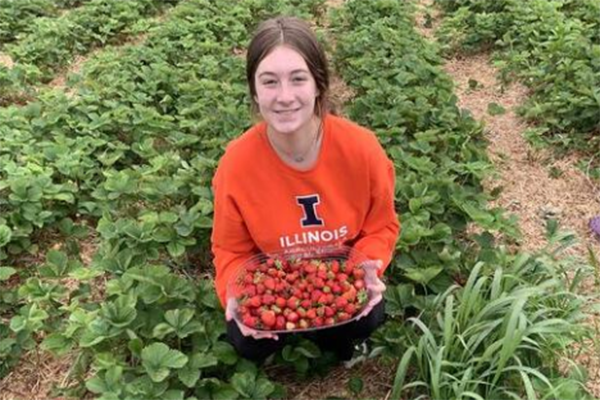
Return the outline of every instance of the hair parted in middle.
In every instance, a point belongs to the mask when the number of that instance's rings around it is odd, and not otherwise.
[[[248,47],[246,59],[246,72],[252,104],[253,111],[257,111],[258,107],[254,99],[256,95],[255,74],[261,61],[278,46],[286,46],[298,52],[304,59],[315,81],[318,94],[315,103],[315,115],[322,116],[328,111],[329,73],[327,59],[325,54],[309,24],[299,18],[293,17],[280,16],[266,20],[258,26]]]

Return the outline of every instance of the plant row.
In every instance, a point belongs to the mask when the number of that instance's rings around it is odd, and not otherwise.
[[[27,33],[19,36],[18,41],[6,45],[4,51],[11,56],[15,64],[11,69],[0,65],[0,104],[6,104],[20,97],[22,102],[29,100],[34,90],[31,86],[50,81],[57,71],[65,67],[74,60],[75,56],[88,53],[92,48],[118,42],[125,32],[144,17],[154,15],[164,9],[166,2],[151,0],[122,1],[110,0],[92,0],[60,16],[50,16],[36,18],[29,22]],[[176,4],[177,0],[171,0],[166,5]]]
[[[62,9],[75,7],[84,1],[78,0],[22,0],[18,1],[8,0],[2,0],[0,3],[0,48],[6,43],[14,41],[20,35],[28,33],[34,24],[37,17],[56,17]]]
[[[530,99],[519,109],[525,117],[539,124],[541,129],[537,133],[560,145],[594,152],[600,142],[600,32],[600,3],[593,0],[546,1],[542,0],[522,1],[506,0],[496,2],[464,1],[457,2],[441,0],[440,4],[448,14],[439,31],[439,38],[450,48],[460,48],[472,51],[483,48],[493,48],[498,50],[498,62],[504,78],[519,77],[531,90]]]
[[[490,233],[496,231],[515,235],[513,226],[503,219],[499,210],[488,210],[479,180],[489,171],[480,126],[458,109],[451,81],[440,69],[442,60],[433,47],[414,30],[414,9],[409,4],[382,0],[366,2],[346,1],[331,25],[337,34],[335,65],[357,95],[346,108],[351,118],[374,129],[396,165],[397,183],[396,203],[400,212],[403,228],[398,247],[399,254],[388,274],[391,282],[386,292],[387,312],[392,317],[410,317],[406,320],[393,318],[373,337],[379,352],[400,357],[392,397],[444,399],[468,397],[478,399],[505,398],[584,398],[584,373],[576,367],[568,379],[558,372],[558,360],[571,344],[582,339],[583,298],[577,294],[567,277],[567,271],[581,268],[562,258],[551,248],[567,245],[573,237],[560,233],[552,223],[548,235],[550,247],[536,255],[511,254],[493,240]],[[465,231],[467,225],[475,223],[484,233],[468,237]]]
[[[0,205],[0,261],[9,280],[18,278],[20,286],[10,291],[14,296],[6,301],[1,325],[3,366],[12,365],[22,350],[33,347],[38,334],[45,333],[42,348],[61,354],[73,349],[78,355],[71,371],[82,380],[70,393],[80,395],[87,389],[104,398],[184,398],[195,394],[200,398],[263,398],[277,389],[253,365],[239,360],[230,346],[222,340],[224,320],[210,279],[199,280],[189,276],[212,271],[211,265],[198,265],[199,256],[205,256],[212,223],[212,197],[209,182],[226,143],[248,127],[251,120],[248,110],[242,60],[233,52],[246,44],[257,21],[271,15],[299,12],[308,17],[320,8],[320,2],[284,2],[246,1],[232,8],[230,3],[192,0],[178,5],[163,23],[150,33],[145,44],[100,53],[86,63],[72,98],[54,90],[42,94],[38,100],[23,107],[9,107],[0,111],[5,122],[0,129]],[[90,235],[98,240],[98,249],[90,268],[80,265],[78,241]],[[22,268],[29,252],[47,254],[34,274]],[[54,241],[66,241],[61,251],[48,251]],[[79,285],[68,290],[62,280],[75,279]],[[296,360],[300,353],[288,348],[287,360]],[[91,369],[95,378],[85,384],[82,377]],[[99,279],[108,281],[100,293],[96,287]],[[302,344],[307,350],[314,353],[314,346]],[[307,369],[305,356],[298,366]]]

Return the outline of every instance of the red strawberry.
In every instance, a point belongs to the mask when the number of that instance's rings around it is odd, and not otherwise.
[[[365,275],[365,272],[363,268],[355,268],[352,273],[355,279],[363,279]]]
[[[297,297],[293,296],[287,300],[287,307],[293,310],[294,310],[299,306],[300,302],[300,301]]]
[[[278,307],[284,309],[282,308],[286,307],[287,303],[286,299],[280,296],[276,298],[275,303]]]
[[[242,319],[243,324],[251,328],[255,328],[256,326],[256,318],[249,315],[245,315],[247,316],[244,316],[243,321]]]
[[[337,260],[333,260],[331,264],[331,271],[336,274],[338,273],[340,269],[339,262]]]
[[[273,295],[269,294],[265,294],[262,296],[262,300],[263,304],[268,305],[274,304],[275,302],[275,298]]]
[[[350,303],[346,305],[344,309],[345,312],[352,316],[353,315],[357,312],[357,308],[355,304],[351,303]]]
[[[264,283],[265,288],[269,290],[274,290],[276,284],[274,279],[272,278],[266,278],[263,283]]]
[[[280,315],[281,316],[277,316],[276,321],[275,328],[278,330],[284,330],[286,326],[286,319],[285,317]]]
[[[256,286],[252,284],[253,285],[249,285],[244,288],[243,292],[246,296],[251,297],[256,295]]]
[[[265,325],[266,327],[271,328],[275,325],[276,321],[276,316],[274,312],[270,310],[266,310],[268,311],[264,311],[261,315],[261,320]]]
[[[346,298],[342,297],[338,297],[335,301],[335,306],[336,304],[337,309],[342,309],[348,304],[348,300]]]
[[[257,295],[250,298],[247,303],[248,306],[251,307],[257,308],[261,306],[262,305],[262,301],[261,296],[260,296]]]
[[[257,294],[264,294],[266,290],[266,288],[264,284],[260,283],[259,282],[256,286],[256,290]]]
[[[338,314],[338,321],[342,322],[345,321],[349,320],[350,318],[349,314],[345,313],[346,312],[342,312]]]
[[[292,312],[287,315],[287,321],[295,323],[296,322],[299,320],[299,316],[298,313],[292,311]]]

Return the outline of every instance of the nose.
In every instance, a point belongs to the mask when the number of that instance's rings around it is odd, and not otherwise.
[[[279,88],[277,99],[279,102],[284,103],[289,103],[293,101],[294,99],[293,88],[286,82],[282,82]]]

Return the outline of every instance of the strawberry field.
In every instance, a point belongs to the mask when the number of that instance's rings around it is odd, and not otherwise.
[[[532,87],[530,103],[523,105],[522,115],[539,125],[534,136],[568,151],[583,149],[591,178],[595,178],[600,127],[600,12],[594,1],[437,1],[437,7],[446,11],[446,24],[439,30],[441,46],[430,43],[415,28],[415,5],[409,2],[348,0],[335,6],[324,0],[130,0],[0,0],[0,52],[12,61],[0,67],[0,399],[38,398],[159,399],[223,399],[302,398],[300,387],[318,379],[330,379],[336,398],[435,399],[593,399],[586,387],[587,373],[576,361],[577,344],[595,337],[585,322],[592,312],[590,295],[579,288],[593,273],[593,262],[565,255],[574,237],[562,230],[556,220],[547,220],[545,246],[532,252],[519,248],[523,236],[515,219],[506,210],[489,205],[495,194],[485,190],[483,182],[495,170],[487,154],[483,124],[458,105],[453,80],[443,71],[444,54],[494,46],[506,50],[499,59],[505,79],[522,79]],[[253,124],[245,80],[244,49],[257,22],[281,13],[311,20],[327,49],[333,71],[352,94],[339,112],[376,132],[396,168],[396,207],[403,225],[394,260],[386,272],[386,323],[369,338],[368,357],[375,369],[394,371],[375,393],[364,388],[369,376],[334,381],[329,356],[307,339],[294,338],[263,367],[239,357],[225,338],[225,314],[215,294],[209,245],[213,211],[211,179],[227,143]],[[18,393],[15,372],[24,361],[42,354],[68,365],[47,393]],[[77,71],[66,72],[80,58]],[[64,76],[65,86],[51,84]]]

